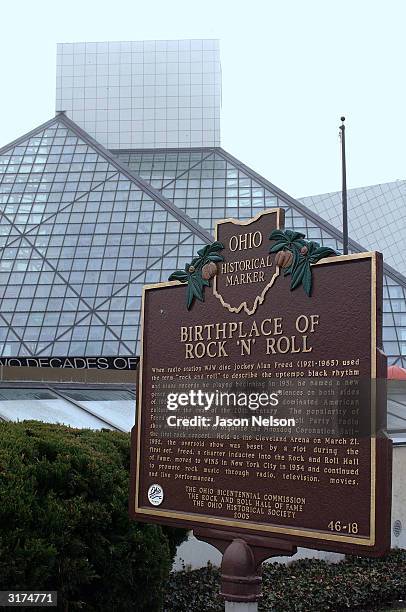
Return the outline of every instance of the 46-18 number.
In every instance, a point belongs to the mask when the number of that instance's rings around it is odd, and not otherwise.
[[[359,530],[358,527],[358,523],[354,522],[350,523],[342,523],[342,522],[338,520],[336,521],[330,521],[328,525],[328,527],[331,531],[340,532],[344,532],[353,534],[357,534]]]

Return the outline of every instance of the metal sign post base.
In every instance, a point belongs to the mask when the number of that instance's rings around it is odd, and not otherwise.
[[[256,602],[249,603],[237,602],[231,602],[225,601],[225,612],[258,612],[258,603]]]
[[[198,528],[193,530],[196,537],[214,546],[223,553],[221,568],[221,588],[220,595],[225,599],[227,612],[256,612],[258,600],[261,596],[262,572],[261,566],[263,561],[273,556],[293,556],[297,550],[296,546],[289,542],[271,537],[264,537],[207,528]],[[237,603],[246,605],[244,607],[232,605]]]

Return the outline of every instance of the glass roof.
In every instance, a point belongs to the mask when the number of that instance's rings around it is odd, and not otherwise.
[[[176,151],[172,152],[169,150],[164,151],[160,150],[138,152],[134,151],[112,150],[111,152],[119,158],[121,162],[126,164],[134,173],[140,176],[158,189],[162,189],[166,185],[180,175],[186,172],[207,157],[212,155],[211,149],[201,149],[196,151],[190,150]]]
[[[342,242],[340,232],[334,227],[321,219],[312,211],[284,193],[220,148],[210,150],[203,149],[201,163],[193,163],[187,172],[182,165],[179,173],[160,188],[163,195],[172,201],[178,207],[207,230],[213,232],[216,220],[230,217],[247,220],[263,209],[280,206],[285,209],[285,227],[303,232],[309,240],[313,240],[342,252]],[[386,266],[387,273],[384,277],[384,306],[383,325],[384,347],[390,364],[406,365],[406,279],[399,280]],[[137,160],[138,168],[153,166],[156,173],[165,167],[166,159],[172,160],[174,155],[181,155],[181,150],[176,153],[172,151],[165,153],[161,152],[154,159],[149,152],[137,151],[121,153],[116,151],[115,154],[125,163],[132,159]],[[351,252],[368,250],[370,244],[365,248],[352,242]],[[380,244],[380,226],[376,225],[375,248]],[[385,254],[385,243],[384,239],[381,248]]]
[[[348,190],[348,204],[349,234],[356,237],[367,249],[384,251],[386,262],[406,276],[406,253],[403,245],[403,241],[406,230],[406,180],[398,180],[398,181]],[[341,198],[341,192],[335,192],[301,198],[301,202],[338,228],[342,229]]]
[[[392,380],[388,380],[388,384],[387,391],[388,395],[387,408],[387,431],[394,443],[406,444],[406,381]]]
[[[173,269],[184,267],[204,242],[187,220],[183,222],[182,215],[175,214],[156,197],[116,168],[105,156],[64,123],[65,118],[59,115],[50,125],[0,152],[0,353],[4,356],[45,355],[129,355],[137,353],[137,347],[142,285],[166,279]]]
[[[0,151],[0,352],[3,356],[98,355],[132,355],[138,352],[141,291],[144,283],[165,281],[174,269],[183,268],[201,246],[210,241],[215,222],[226,217],[248,219],[264,209],[279,206],[285,208],[285,226],[303,232],[307,238],[341,251],[341,234],[337,229],[220,148],[206,149],[121,151],[112,155],[62,114]],[[384,340],[389,362],[406,366],[406,279],[386,266],[384,293]],[[351,242],[352,251],[365,249]]]
[[[135,414],[135,390],[125,389],[104,389],[74,388],[54,386],[44,387],[14,387],[0,386],[0,420],[13,421],[32,420],[39,420],[44,422],[65,424],[76,428],[107,429],[122,431],[130,431],[134,424]]]
[[[20,421],[33,419],[51,423],[59,423],[79,428],[100,429],[104,428],[121,431],[130,431],[135,421],[135,388],[93,388],[76,386],[72,388],[65,385],[51,385],[40,387],[21,387],[9,386],[5,383],[0,388],[0,420]],[[406,444],[406,383],[401,381],[388,381],[388,401],[387,428],[388,434],[395,443]]]

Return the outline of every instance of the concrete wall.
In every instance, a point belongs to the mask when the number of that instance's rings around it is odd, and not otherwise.
[[[392,547],[406,548],[406,445],[402,446],[398,445],[393,447],[393,464],[392,499],[392,519],[391,523],[392,535]],[[399,536],[395,536],[394,531],[394,527],[395,521],[400,521],[402,527]]]
[[[393,447],[393,475],[392,498],[392,518],[391,522],[392,536],[392,547],[406,548],[406,445]],[[173,570],[179,570],[185,566],[195,569],[206,566],[209,561],[213,564],[219,566],[221,562],[221,554],[212,546],[196,539],[191,532],[187,541],[178,548],[177,555]],[[278,557],[272,558],[272,561],[276,561],[284,563],[303,558],[315,558],[327,560],[331,562],[337,562],[345,557],[341,554],[303,548],[299,548],[297,554],[292,557]],[[395,521],[400,521],[402,526],[400,534],[396,537],[393,531]]]

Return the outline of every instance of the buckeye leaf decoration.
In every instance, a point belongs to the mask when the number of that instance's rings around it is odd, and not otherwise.
[[[202,261],[202,266],[209,261],[214,262],[219,262],[224,260],[223,256],[217,253],[224,248],[223,244],[217,241],[216,241],[208,245],[207,245],[198,251],[198,254]]]
[[[269,253],[274,253],[283,250],[288,250],[299,249],[306,244],[305,237],[302,233],[291,230],[280,230],[276,229],[270,234],[269,239],[275,241],[275,242],[270,249]]]
[[[305,237],[304,234],[289,229],[287,230],[273,230],[269,237],[271,240],[275,241],[269,251],[271,253],[279,253],[281,254],[276,256],[276,262],[278,266],[284,268],[284,276],[292,273],[292,271],[297,265],[298,254],[301,248],[306,245]],[[290,253],[293,255],[289,258],[284,258],[282,253]]]
[[[188,274],[186,271],[178,270],[177,270],[170,275],[169,280],[174,280],[182,282],[187,282],[188,278]]]
[[[305,240],[303,234],[290,230],[274,230],[270,235],[270,239],[276,242],[270,247],[270,253],[277,253],[275,260],[276,264],[284,269],[284,275],[291,274],[291,280],[290,289],[293,290],[302,284],[305,292],[309,296],[311,295],[312,285],[312,274],[311,265],[326,257],[337,255],[335,251],[329,247],[324,247],[316,242]],[[291,253],[292,257],[286,257],[286,253]]]
[[[185,270],[177,270],[169,276],[169,281],[178,281],[183,283],[187,283],[186,301],[187,309],[190,309],[195,299],[204,302],[204,288],[210,285],[210,281],[202,277],[202,270],[205,265],[209,263],[215,264],[225,259],[219,253],[225,246],[221,243],[217,241],[207,245],[198,251],[198,256],[193,259],[190,264],[186,265]]]

